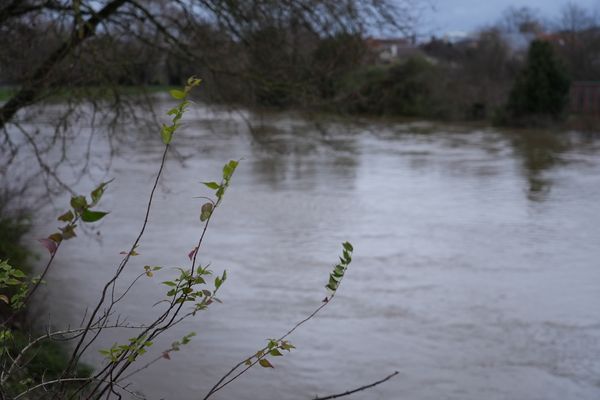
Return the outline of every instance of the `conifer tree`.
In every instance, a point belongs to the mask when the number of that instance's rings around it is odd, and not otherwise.
[[[518,121],[532,117],[541,117],[557,119],[562,116],[567,102],[570,83],[562,64],[558,59],[549,41],[535,40],[530,45],[525,66],[515,81],[506,107],[509,117],[514,121]]]

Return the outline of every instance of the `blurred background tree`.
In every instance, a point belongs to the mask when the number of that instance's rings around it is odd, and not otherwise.
[[[548,118],[555,120],[563,116],[565,108],[567,104],[570,81],[551,44],[546,41],[536,40],[531,43],[527,58],[526,65],[517,78],[513,87],[506,107],[510,118],[518,121],[524,118]]]

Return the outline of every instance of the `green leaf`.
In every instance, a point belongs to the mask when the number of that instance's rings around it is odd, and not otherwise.
[[[68,211],[57,218],[58,221],[66,222],[70,222],[74,219],[74,215],[72,211],[70,210]]]
[[[24,272],[16,268],[11,271],[11,275],[16,278],[22,278],[26,277],[26,274]]]
[[[211,189],[215,190],[219,189],[220,185],[216,182],[203,182],[204,185]]]
[[[223,177],[224,179],[228,179],[230,178],[232,173],[233,173],[233,169],[231,168],[229,164],[225,164],[225,165],[223,168]]]
[[[163,141],[164,144],[168,144],[171,142],[173,133],[173,129],[172,128],[165,125],[163,125],[163,127],[161,129],[161,137]]]
[[[295,346],[290,343],[286,341],[282,341],[281,346],[282,349],[289,351],[292,349],[295,349]]]
[[[80,211],[88,207],[87,202],[84,196],[73,196],[71,199],[70,204],[75,210],[79,212]]]
[[[343,252],[344,263],[349,264],[351,261],[351,257],[349,252],[345,250]]]
[[[236,171],[235,170],[237,167],[239,163],[239,162],[234,160],[230,160],[228,164],[229,166],[232,170],[232,171]]]
[[[73,225],[68,225],[63,228],[59,228],[62,232],[62,238],[66,240],[76,237],[75,228],[77,226]]]
[[[100,200],[107,186],[113,180],[111,180],[107,182],[103,182],[90,193],[91,198],[92,202],[90,206],[92,206],[92,207],[97,204]]]
[[[329,281],[328,285],[332,287],[337,288],[338,284],[338,281],[332,276],[334,275],[330,275]]]
[[[63,239],[63,235],[60,233],[56,232],[48,236],[48,238],[56,243],[60,243],[62,240]]]
[[[0,294],[0,300],[6,303],[7,304],[9,304],[9,299],[6,295]]]
[[[183,91],[175,89],[169,91],[170,95],[175,99],[176,99],[180,100],[185,98],[186,97],[186,93]]]
[[[187,81],[187,85],[191,87],[197,86],[201,83],[202,79],[198,78],[194,77],[196,76],[190,76]]]
[[[203,204],[201,208],[200,220],[203,222],[207,220],[210,216],[212,214],[213,208],[213,204],[209,202],[208,202],[204,204]]]
[[[283,355],[278,349],[274,349],[269,352],[269,354],[272,356],[283,356]]]
[[[353,250],[353,246],[348,242],[344,242],[343,245],[344,249],[348,251],[348,252],[352,252]]]
[[[162,284],[172,287],[178,286],[175,284],[177,283],[175,283],[171,281],[165,281],[163,282],[162,283]]]
[[[259,360],[259,363],[262,367],[267,368],[274,368],[272,364],[266,359],[263,359]]]
[[[97,211],[93,211],[86,209],[85,208],[81,214],[81,219],[85,222],[94,222],[98,221],[108,214],[108,212]]]

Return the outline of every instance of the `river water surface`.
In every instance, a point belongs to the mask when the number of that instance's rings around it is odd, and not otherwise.
[[[395,378],[353,398],[423,400],[600,399],[600,139],[578,133],[506,132],[490,129],[444,127],[425,123],[312,121],[289,115],[243,115],[253,123],[251,131],[240,114],[199,109],[191,113],[175,142],[176,155],[169,159],[142,243],[123,276],[123,286],[141,272],[144,265],[188,266],[187,255],[200,234],[199,209],[203,200],[194,197],[210,193],[200,182],[219,179],[222,165],[230,159],[242,159],[221,208],[215,214],[198,259],[216,272],[227,269],[229,277],[219,296],[224,301],[176,327],[153,345],[148,360],[190,331],[198,332],[189,345],[134,377],[132,387],[152,399],[199,399],[229,368],[264,345],[266,338],[279,336],[317,307],[326,294],[324,285],[346,239],[354,245],[355,257],[334,301],[289,338],[298,349],[272,361],[276,369],[254,368],[214,396],[221,399],[305,399],[346,391],[399,371]],[[105,282],[138,232],[152,181],[159,164],[162,146],[155,133],[142,133],[119,147],[106,176],[115,178],[100,207],[112,212],[98,227],[98,234],[83,235],[62,247],[43,298],[53,325],[78,325],[86,308],[94,305]],[[152,307],[167,291],[159,282],[172,278],[177,272],[167,267],[151,279],[143,279],[117,311],[132,324],[149,323],[160,307]],[[101,340],[85,361],[98,365],[103,361],[97,350],[125,340],[133,333],[113,331]],[[36,230],[44,235],[56,228],[51,216],[63,210],[58,206]],[[81,190],[89,191],[92,185],[81,184]]]

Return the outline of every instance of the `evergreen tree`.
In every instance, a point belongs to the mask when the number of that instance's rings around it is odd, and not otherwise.
[[[517,78],[511,91],[506,109],[509,117],[514,121],[521,121],[530,117],[541,117],[557,119],[562,115],[567,103],[570,82],[562,65],[549,42],[535,39],[530,45],[527,58],[526,65]]]

